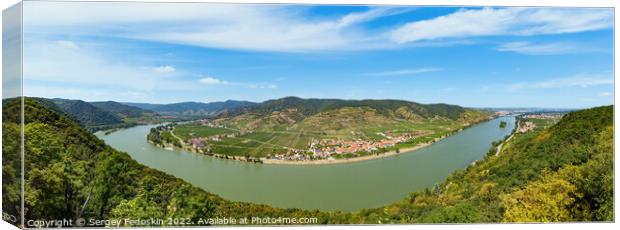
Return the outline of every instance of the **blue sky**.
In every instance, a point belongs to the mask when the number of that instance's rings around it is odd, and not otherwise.
[[[105,100],[160,103],[191,101],[211,102],[230,99],[260,101],[288,96],[311,98],[375,99],[401,99],[425,103],[446,103],[477,107],[532,107],[581,108],[613,103],[613,9],[586,8],[393,7],[208,4],[38,2],[25,2],[24,84],[26,96],[71,98],[90,101]]]

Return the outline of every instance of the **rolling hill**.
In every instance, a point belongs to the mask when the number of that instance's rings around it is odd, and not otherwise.
[[[359,108],[363,107],[370,108],[385,116],[394,116],[400,118],[405,118],[399,109],[404,110],[402,112],[415,114],[424,118],[431,118],[437,116],[443,117],[455,120],[459,118],[466,110],[459,106],[444,104],[422,104],[400,100],[352,100],[330,99],[304,99],[296,97],[286,97],[280,99],[270,100],[257,104],[249,106],[239,107],[223,114],[225,116],[233,116],[248,113],[255,113],[265,115],[278,111],[293,110],[298,114],[305,116],[309,116],[317,114],[324,111],[335,110],[343,108]]]
[[[198,122],[180,125],[174,128],[174,133],[179,135],[187,144],[191,138],[213,139],[206,148],[198,144],[203,149],[193,149],[199,152],[248,157],[267,157],[275,155],[286,155],[291,158],[295,154],[303,154],[304,158],[311,157],[311,146],[320,142],[332,142],[331,147],[346,146],[352,144],[344,142],[354,140],[365,141],[368,147],[364,150],[360,148],[350,148],[345,155],[337,154],[327,155],[321,154],[320,159],[334,157],[353,157],[373,153],[379,153],[413,147],[423,141],[431,141],[435,138],[440,138],[465,127],[489,118],[492,114],[488,112],[464,108],[459,106],[443,104],[422,104],[399,100],[350,100],[328,99],[304,99],[293,96],[230,109],[211,119],[209,124]],[[149,137],[151,141],[160,145],[170,144],[165,142],[168,131],[155,129]],[[388,143],[390,139],[399,139],[401,143]],[[385,142],[374,147],[373,142]],[[325,150],[331,148],[324,145]]]
[[[136,107],[127,105],[112,101],[98,102],[87,102],[80,100],[61,99],[57,98],[53,99],[37,98],[40,102],[54,108],[62,113],[75,119],[80,125],[92,131],[133,126],[138,124],[157,123],[164,121],[159,115],[152,111],[146,110]]]
[[[383,127],[406,126],[434,122],[454,123],[458,122],[467,123],[474,123],[491,116],[489,112],[463,108],[455,105],[439,104],[421,104],[413,102],[398,100],[350,100],[328,99],[303,99],[295,97],[288,97],[274,100],[270,100],[250,106],[240,107],[221,114],[217,117],[223,122],[243,130],[256,130],[278,128],[311,130],[319,132],[328,132],[336,131],[349,132],[370,129],[374,132]]]
[[[186,102],[167,104],[160,104],[138,103],[124,103],[124,104],[137,107],[144,109],[151,110],[160,114],[171,115],[199,116],[213,116],[232,109],[254,105],[256,103],[245,101],[226,100],[228,101],[204,103],[200,102]]]
[[[122,118],[121,118],[113,113],[105,110],[87,102],[79,100],[57,99],[48,99],[52,102],[59,108],[69,114],[73,117],[82,125],[86,127],[92,127],[92,128],[109,126],[118,125],[123,123]]]
[[[101,102],[90,102],[90,104],[95,106],[101,109],[114,114],[122,118],[132,118],[144,116],[152,116],[156,114],[154,112],[146,109],[142,109],[134,106],[131,106],[116,102],[112,101],[105,101]]]

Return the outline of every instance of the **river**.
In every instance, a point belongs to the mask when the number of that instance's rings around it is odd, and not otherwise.
[[[146,141],[146,135],[154,125],[139,126],[117,131],[108,135],[98,132],[97,136],[116,149],[127,153],[141,164],[169,173],[205,190],[219,195],[226,199],[272,205],[276,207],[329,210],[353,211],[365,208],[379,207],[405,198],[408,193],[426,188],[442,182],[448,175],[456,170],[465,168],[473,162],[483,158],[489,149],[492,142],[500,139],[509,134],[514,127],[515,117],[499,117],[464,130],[429,146],[421,149],[391,157],[348,164],[299,166],[295,165],[265,165],[218,159],[181,150],[170,151],[153,146]],[[504,128],[499,128],[500,121],[506,121],[508,125]]]

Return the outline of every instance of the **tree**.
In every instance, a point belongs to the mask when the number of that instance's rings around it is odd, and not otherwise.
[[[576,186],[565,180],[549,176],[541,181],[537,181],[530,184],[524,188],[507,195],[502,198],[502,202],[506,210],[502,221],[507,222],[547,222],[570,221],[574,220],[574,216],[571,209],[576,200],[584,196],[578,192]]]

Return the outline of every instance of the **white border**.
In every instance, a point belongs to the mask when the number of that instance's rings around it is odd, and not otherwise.
[[[570,0],[468,0],[356,0],[210,0],[150,0],[146,1],[134,0],[105,0],[112,2],[209,2],[236,3],[286,3],[319,4],[376,5],[422,5],[427,6],[448,5],[493,6],[565,6],[588,7],[614,7],[615,14],[620,1],[606,0],[590,0],[586,1]],[[618,229],[619,225],[616,218],[616,223],[599,224],[587,223],[555,224],[487,224],[441,225],[393,225],[371,226],[354,226],[350,225],[338,226],[305,227],[301,226],[293,227],[246,227],[245,229],[254,229],[258,230],[271,229],[362,229],[368,230],[373,229],[451,229],[455,228],[464,229],[488,229],[497,230],[497,228],[508,229],[521,229],[525,228],[532,229],[580,229],[587,228],[606,229]],[[19,2],[19,0],[0,0],[0,9],[3,10]],[[3,221],[0,221],[0,229],[19,229]],[[620,210],[618,198],[617,194],[619,189],[615,187],[615,214]],[[616,128],[620,117],[614,106],[614,124]],[[619,170],[615,167],[615,184],[618,185],[618,179],[620,176]],[[618,44],[618,30],[614,30],[615,39],[614,44]],[[618,137],[620,133],[619,129],[614,128],[614,137]],[[620,95],[614,92],[614,101],[619,101]],[[619,146],[620,139],[615,138],[614,142],[614,146]],[[207,229],[205,228],[166,228],[169,229]],[[614,74],[615,68],[618,64],[618,60],[614,58]],[[240,227],[227,227],[227,229],[244,229]],[[615,17],[615,25],[618,25],[618,17]],[[89,1],[96,2],[96,0],[80,0],[88,2]],[[0,32],[2,23],[0,18]],[[2,60],[2,56],[0,54],[0,64]],[[0,45],[0,53],[3,51]],[[614,54],[616,49],[614,45]]]

